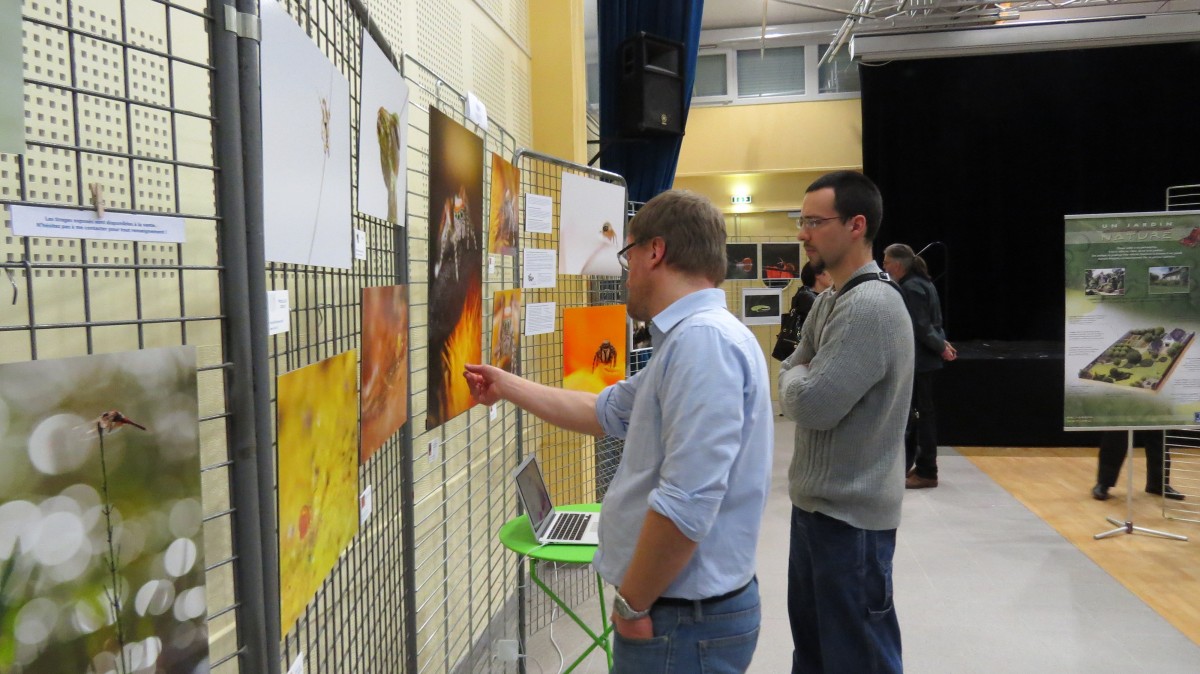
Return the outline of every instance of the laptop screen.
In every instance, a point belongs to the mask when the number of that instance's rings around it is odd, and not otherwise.
[[[516,474],[516,480],[519,492],[534,531],[538,532],[544,520],[551,514],[552,504],[539,467],[535,457],[531,457]]]

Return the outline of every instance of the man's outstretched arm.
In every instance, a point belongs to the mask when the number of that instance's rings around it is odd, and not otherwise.
[[[592,393],[556,388],[533,382],[493,366],[478,364],[467,364],[464,374],[476,403],[490,406],[500,400],[506,400],[547,422],[568,430],[599,436],[606,435],[597,418],[595,408],[598,396]]]

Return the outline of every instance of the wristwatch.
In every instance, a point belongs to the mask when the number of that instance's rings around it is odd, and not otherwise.
[[[613,610],[615,614],[626,620],[636,620],[646,617],[650,612],[650,608],[638,611],[633,609],[619,592],[614,592],[615,595],[613,605]]]

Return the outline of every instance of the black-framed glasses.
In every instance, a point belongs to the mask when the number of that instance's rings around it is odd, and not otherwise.
[[[806,229],[811,230],[819,227],[826,222],[832,220],[842,220],[841,216],[831,216],[827,217],[802,217],[797,220],[796,223],[798,229]]]
[[[628,271],[629,269],[629,261],[627,253],[630,249],[644,242],[644,241],[635,240],[621,249],[616,253],[619,263],[623,270]]]

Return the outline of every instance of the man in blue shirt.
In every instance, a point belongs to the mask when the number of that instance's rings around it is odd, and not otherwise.
[[[725,229],[722,216],[706,198],[684,191],[668,191],[647,202],[628,226],[627,244],[617,255],[628,272],[628,312],[634,319],[649,321],[655,355],[641,372],[596,394],[547,387],[487,365],[469,365],[465,374],[476,401],[486,406],[505,399],[559,427],[600,436],[607,434],[626,440],[622,459],[605,497],[595,569],[616,589],[614,672],[699,672],[716,664],[718,671],[745,671],[757,642],[760,618],[755,549],[770,482],[773,422],[766,361],[754,335],[727,310],[721,285],[725,274]]]

